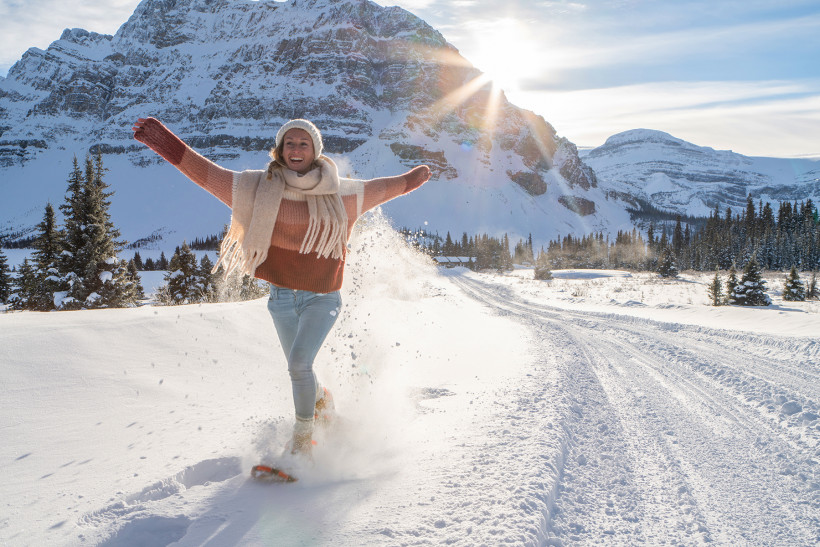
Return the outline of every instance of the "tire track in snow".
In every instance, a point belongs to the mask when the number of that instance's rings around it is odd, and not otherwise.
[[[567,364],[563,372],[568,389],[577,400],[565,422],[571,440],[566,465],[560,476],[559,497],[550,509],[554,544],[566,539],[574,543],[604,542],[611,544],[686,542],[697,543],[812,544],[818,540],[818,493],[816,428],[801,436],[778,425],[761,413],[755,389],[791,391],[811,402],[817,368],[784,367],[783,385],[778,384],[777,366],[808,354],[806,341],[741,335],[702,328],[685,329],[650,321],[610,315],[560,310],[516,302],[507,289],[463,277],[453,279],[466,293],[539,331],[543,351],[559,352]],[[695,337],[683,336],[679,329],[698,333]],[[758,339],[758,346],[748,347],[751,338]],[[716,370],[731,370],[732,374],[716,374]]]

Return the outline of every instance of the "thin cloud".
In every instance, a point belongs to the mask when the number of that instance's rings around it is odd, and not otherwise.
[[[0,74],[5,75],[12,64],[19,60],[25,51],[31,47],[46,48],[54,41],[59,39],[64,28],[82,28],[89,31],[112,34],[126,21],[138,4],[140,0],[109,0],[102,2],[91,0],[39,0],[35,2],[28,1],[24,2],[4,0],[0,2],[0,21],[4,22],[0,32]]]
[[[723,82],[668,82],[576,91],[530,92],[509,96],[512,101],[537,111],[552,123],[559,133],[581,146],[599,146],[611,135],[627,130],[641,127],[661,130],[699,145],[722,149],[731,149],[747,155],[771,156],[820,155],[820,80],[801,81]]]

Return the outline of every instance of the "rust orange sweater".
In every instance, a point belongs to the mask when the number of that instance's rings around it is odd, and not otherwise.
[[[308,227],[309,215],[306,201],[294,198],[288,193],[282,200],[272,235],[271,245],[266,260],[256,269],[255,277],[285,288],[325,293],[338,290],[342,284],[346,250],[341,259],[321,258],[314,251],[307,254],[298,253]],[[219,166],[194,151],[156,119],[148,117],[135,132],[135,138],[149,147],[173,165],[194,182],[209,192],[225,204],[231,207],[234,184],[240,173]],[[362,181],[342,179],[340,193],[348,215],[347,239],[356,221],[365,212],[387,201],[416,189],[429,179],[430,173],[428,166],[419,166],[403,175]]]

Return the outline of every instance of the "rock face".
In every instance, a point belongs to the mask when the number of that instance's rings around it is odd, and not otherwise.
[[[603,145],[584,154],[584,162],[591,166],[610,194],[632,203],[638,208],[644,203],[662,209],[682,214],[707,216],[716,206],[722,210],[744,208],[749,194],[756,200],[771,201],[800,201],[809,198],[817,202],[820,197],[820,161],[807,159],[755,158],[695,145],[659,131],[637,129],[611,136]]]
[[[70,28],[45,51],[31,48],[0,82],[0,168],[23,168],[56,149],[87,148],[128,157],[133,165],[142,166],[153,161],[131,137],[130,126],[137,117],[156,116],[207,157],[222,161],[240,158],[245,152],[267,151],[280,124],[295,117],[309,118],[322,129],[328,153],[353,155],[360,166],[389,157],[402,166],[430,163],[437,179],[454,183],[487,179],[523,189],[529,197],[543,196],[555,181],[583,194],[597,185],[593,171],[582,162],[573,144],[557,137],[554,128],[541,117],[510,104],[503,93],[497,93],[440,33],[404,9],[380,6],[367,0],[144,0],[113,37]]]
[[[480,75],[437,31],[402,8],[383,8],[369,1],[293,0],[289,2],[218,0],[144,0],[114,37],[76,29],[68,30],[45,51],[30,49],[10,71],[0,90],[0,115],[5,163],[27,159],[32,142],[52,142],[65,135],[90,135],[95,142],[111,145],[128,140],[124,132],[137,114],[150,113],[182,130],[183,136],[200,136],[198,145],[205,148],[268,148],[271,134],[282,122],[296,116],[309,118],[326,131],[330,152],[350,152],[383,129],[376,118],[387,112],[425,126],[425,132],[434,137],[444,133],[466,140],[473,138],[490,148],[494,130],[505,134],[497,145],[518,155],[532,172],[548,171],[557,145],[554,130],[546,122],[499,99],[505,122],[475,131],[474,122],[487,120],[487,86],[458,105],[435,108],[438,101]]]

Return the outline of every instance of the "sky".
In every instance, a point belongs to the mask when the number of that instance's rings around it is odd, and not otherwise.
[[[581,147],[601,146],[610,135],[636,128],[661,130],[698,145],[756,156],[795,157],[820,157],[820,3],[816,0],[503,0],[377,0],[378,5],[399,5],[430,23],[475,66],[498,82],[512,103],[540,114],[562,135]],[[131,15],[139,0],[0,0],[0,73],[3,77],[29,46],[45,49],[67,27],[77,27],[111,35]]]

